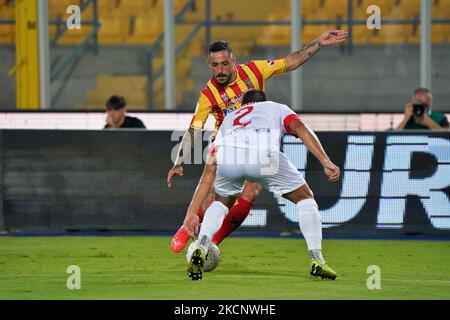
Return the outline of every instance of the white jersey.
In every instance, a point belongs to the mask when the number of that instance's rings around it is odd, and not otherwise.
[[[281,138],[284,134],[290,134],[288,127],[292,120],[299,119],[298,115],[288,107],[288,106],[270,101],[247,104],[233,111],[227,115],[218,131],[216,139],[214,143],[215,147],[225,146],[249,149],[279,150]]]

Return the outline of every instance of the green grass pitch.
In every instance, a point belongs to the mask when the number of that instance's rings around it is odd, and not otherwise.
[[[170,237],[110,237],[0,238],[0,299],[150,299],[154,300],[235,299],[290,300],[307,299],[450,299],[450,242],[427,241],[375,240],[324,240],[324,256],[339,275],[336,281],[313,279],[308,275],[309,260],[304,239],[256,238],[231,238],[224,241],[221,246],[222,260],[216,271],[205,273],[202,281],[192,281],[188,279],[184,253],[175,254],[170,251]],[[81,270],[81,290],[68,290],[66,284],[68,277],[66,270],[69,265],[78,265]],[[369,265],[378,265],[381,271],[381,289],[368,290],[367,285]]]

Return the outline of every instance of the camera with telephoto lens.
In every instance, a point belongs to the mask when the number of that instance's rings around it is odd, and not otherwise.
[[[421,117],[422,117],[425,111],[425,104],[418,102],[413,104],[413,112],[414,116]]]

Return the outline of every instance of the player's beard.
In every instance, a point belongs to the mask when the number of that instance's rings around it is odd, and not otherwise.
[[[216,80],[220,85],[224,87],[230,83],[230,81],[231,75],[220,74],[216,76]],[[224,82],[221,82],[217,79],[219,79],[219,77],[227,78],[226,79]]]

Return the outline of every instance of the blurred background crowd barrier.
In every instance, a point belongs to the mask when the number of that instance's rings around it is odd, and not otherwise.
[[[0,177],[3,183],[0,195],[0,228],[14,234],[102,231],[128,231],[175,232],[181,224],[203,168],[201,164],[185,166],[185,175],[175,180],[171,190],[166,187],[166,174],[172,165],[170,157],[172,149],[178,142],[171,139],[172,133],[161,131],[107,131],[1,130],[0,135]],[[315,195],[321,211],[325,233],[368,236],[401,234],[450,235],[450,133],[402,132],[319,132],[318,136],[330,156],[342,169],[342,181],[334,184],[329,183],[320,165],[298,140],[288,136],[283,140],[283,151],[304,175]],[[271,233],[282,234],[298,233],[298,219],[294,206],[264,190],[240,231],[263,234]]]

